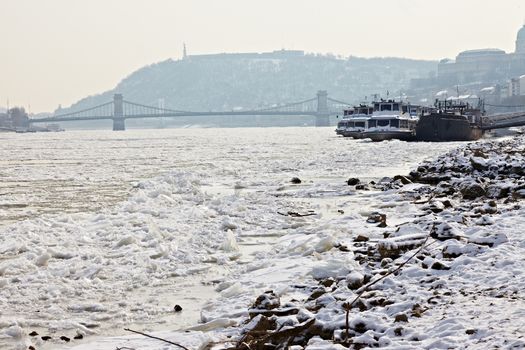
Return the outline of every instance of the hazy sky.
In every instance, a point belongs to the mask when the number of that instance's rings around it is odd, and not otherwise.
[[[525,0],[519,0],[223,0],[0,0],[0,48],[0,104],[30,106],[31,112],[52,111],[60,104],[67,106],[83,97],[111,89],[123,78],[142,66],[171,58],[177,59],[182,56],[182,43],[186,42],[189,54],[203,53],[269,51],[284,48],[349,56],[394,56],[430,59],[453,57],[460,51],[467,49],[496,47],[512,53],[517,30],[525,23]]]

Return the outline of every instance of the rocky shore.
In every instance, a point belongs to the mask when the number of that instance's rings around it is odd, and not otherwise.
[[[215,348],[256,349],[357,349],[381,347],[390,349],[525,348],[524,316],[525,259],[524,214],[520,200],[525,196],[525,138],[517,137],[509,140],[472,143],[420,165],[407,176],[383,179],[376,183],[362,184],[357,178],[349,179],[348,184],[360,191],[380,189],[386,203],[400,201],[407,203],[410,208],[401,222],[380,209],[362,221],[362,227],[321,246],[319,241],[313,247],[320,263],[312,269],[310,283],[295,284],[292,279],[287,287],[263,292],[246,311],[238,327],[219,332],[221,341],[207,346]]]

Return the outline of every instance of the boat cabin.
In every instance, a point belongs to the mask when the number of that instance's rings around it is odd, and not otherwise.
[[[416,117],[420,111],[420,106],[414,105],[407,103],[403,102],[399,102],[392,100],[383,100],[379,102],[374,102],[374,111],[376,115],[392,114],[399,115],[407,114],[412,117]]]
[[[394,118],[373,118],[368,121],[368,128],[391,128],[408,129],[414,129],[417,123],[417,120]]]
[[[347,109],[342,112],[344,112],[344,116],[349,117],[353,117],[359,115],[359,116],[366,115],[371,115],[375,109],[371,106],[361,105],[359,106],[354,107],[351,109]]]
[[[436,100],[434,105],[438,114],[446,114],[465,117],[471,124],[481,124],[481,120],[483,113],[483,108],[481,99],[478,107],[473,107],[470,103],[462,101],[455,100],[451,101],[445,100]]]

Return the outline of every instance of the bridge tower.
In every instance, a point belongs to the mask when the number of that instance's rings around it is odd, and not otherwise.
[[[113,103],[114,110],[113,111],[113,131],[121,131],[125,130],[125,119],[123,115],[123,95],[121,94],[114,94]]]
[[[329,120],[328,99],[328,95],[326,90],[319,90],[317,93],[317,107],[316,122],[316,126],[329,126]]]

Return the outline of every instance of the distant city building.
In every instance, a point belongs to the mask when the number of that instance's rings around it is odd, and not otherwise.
[[[27,114],[24,108],[19,107],[15,107],[10,109],[5,113],[0,113],[0,127],[5,128],[25,128],[29,126],[29,119]]]
[[[516,42],[515,53],[507,53],[499,49],[481,49],[464,51],[458,54],[455,60],[447,59],[441,60],[438,65],[438,81],[442,84],[454,85],[455,84],[466,84],[476,82],[495,82],[509,79],[513,77],[519,76],[525,73],[525,24],[518,32]]]
[[[518,32],[516,41],[515,46],[515,53],[517,54],[521,54],[525,55],[525,24]]]
[[[279,58],[296,57],[300,57],[305,56],[304,51],[300,50],[290,50],[280,49],[282,50],[271,51],[273,52],[251,53],[225,53],[211,54],[191,55],[187,55],[188,58],[195,59],[217,59],[240,58],[245,58],[249,59],[260,58]]]

